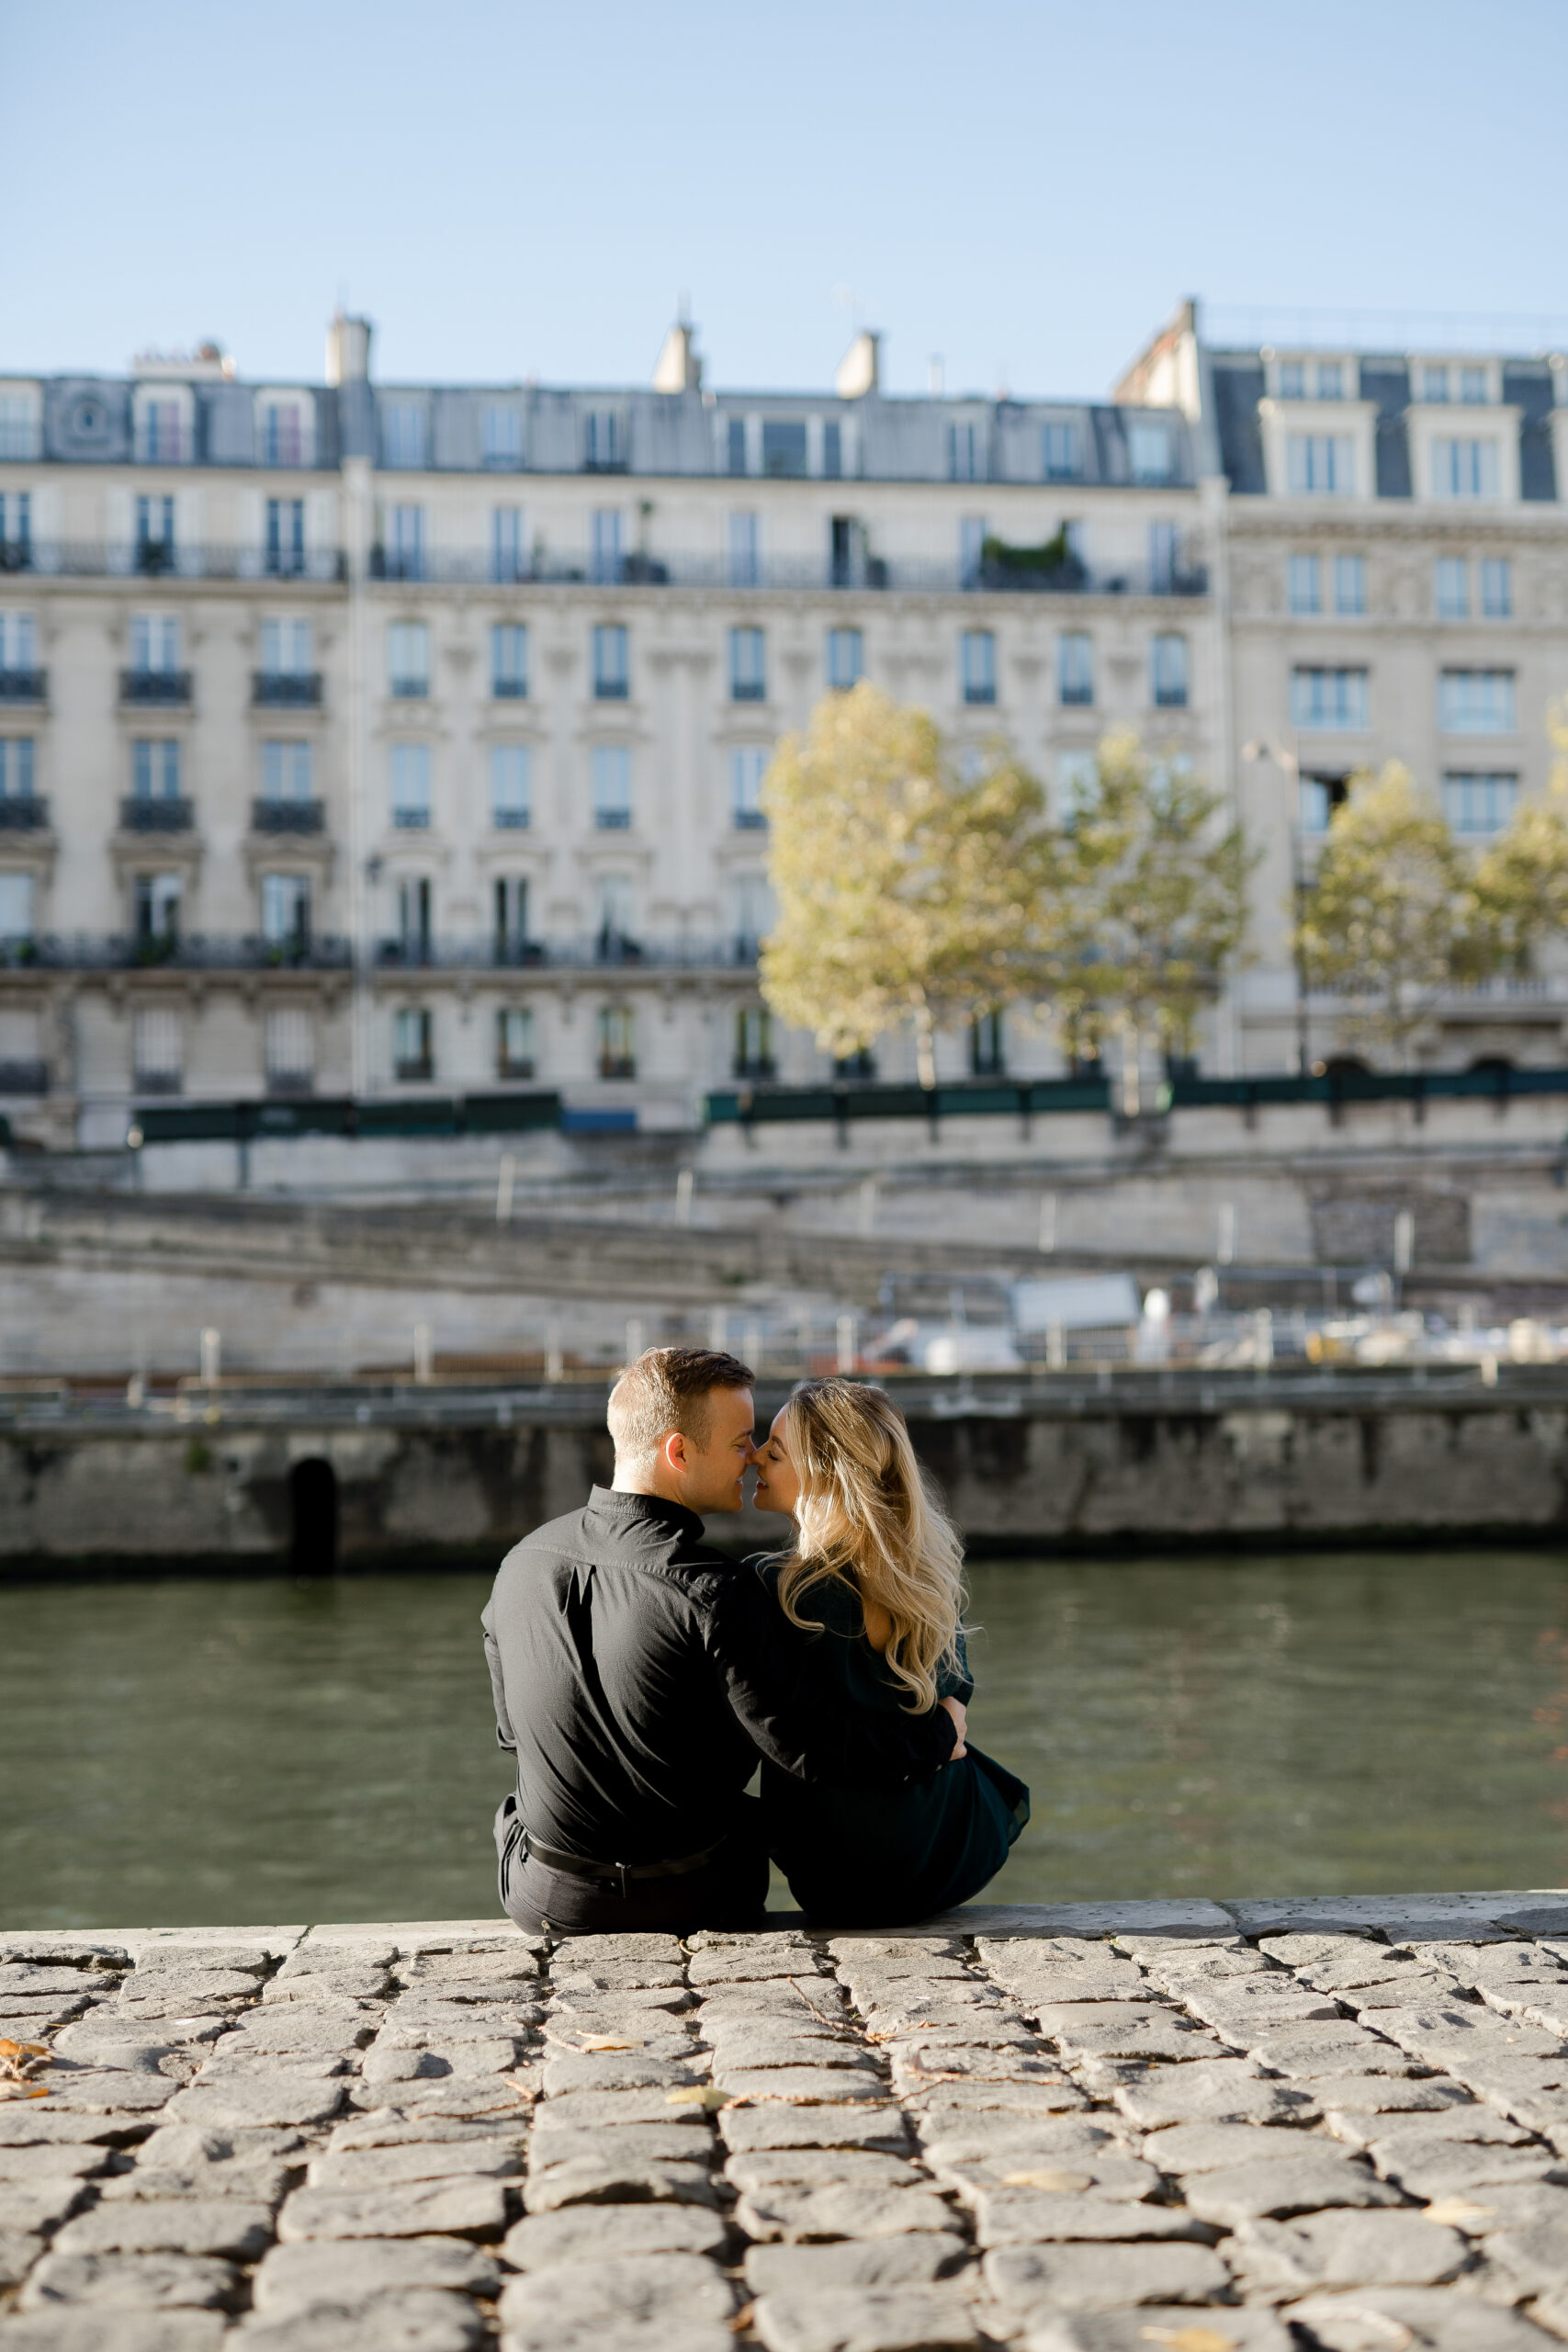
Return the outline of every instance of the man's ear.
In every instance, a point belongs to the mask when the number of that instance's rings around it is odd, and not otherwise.
[[[668,1469],[677,1476],[684,1476],[688,1468],[686,1457],[686,1441],[682,1432],[673,1431],[668,1434],[662,1443],[661,1451]]]

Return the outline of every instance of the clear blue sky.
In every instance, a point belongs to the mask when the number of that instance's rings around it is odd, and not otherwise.
[[[547,8],[525,0],[0,0],[0,52],[9,208],[0,368],[123,368],[133,349],[219,336],[249,377],[320,374],[323,324],[341,289],[377,322],[376,372],[387,378],[643,381],[682,288],[689,291],[711,382],[730,386],[824,385],[858,320],[885,329],[890,388],[924,390],[929,355],[943,354],[949,390],[1099,392],[1184,292],[1215,302],[1499,313],[1568,311],[1562,240],[1568,0],[997,0],[983,9],[910,0],[584,0]]]

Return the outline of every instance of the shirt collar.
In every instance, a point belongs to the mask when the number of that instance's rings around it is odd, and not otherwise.
[[[589,1518],[619,1530],[643,1529],[652,1532],[670,1533],[702,1540],[705,1529],[702,1517],[680,1503],[656,1496],[614,1489],[593,1485],[587,1508]]]

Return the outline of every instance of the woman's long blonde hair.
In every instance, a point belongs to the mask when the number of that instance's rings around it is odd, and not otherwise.
[[[894,1677],[908,1690],[910,1712],[927,1712],[937,1704],[937,1671],[945,1663],[954,1664],[964,1599],[962,1548],[957,1533],[929,1491],[902,1416],[881,1387],[828,1377],[797,1386],[784,1408],[784,1439],[800,1482],[795,1544],[784,1560],[778,1584],[778,1599],[790,1622],[812,1631],[822,1627],[799,1612],[798,1602],[815,1584],[840,1582],[890,1618],[893,1632],[883,1655]]]

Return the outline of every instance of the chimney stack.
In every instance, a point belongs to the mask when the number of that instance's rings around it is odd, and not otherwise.
[[[326,343],[326,380],[329,386],[340,387],[354,381],[366,381],[368,378],[372,325],[369,320],[347,316],[339,310],[329,323]]]
[[[666,336],[653,375],[653,390],[662,393],[677,394],[700,390],[702,379],[702,361],[694,347],[694,328],[683,317],[672,324]]]
[[[879,392],[880,333],[862,329],[856,335],[835,375],[835,390],[840,399],[857,399]]]

